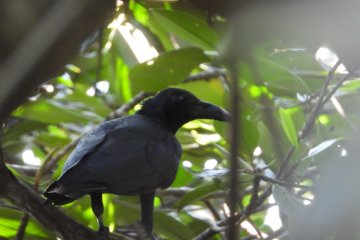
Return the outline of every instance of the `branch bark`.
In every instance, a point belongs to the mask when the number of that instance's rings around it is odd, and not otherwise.
[[[0,197],[4,197],[8,199],[20,208],[27,212],[33,217],[46,227],[60,234],[62,238],[71,240],[74,239],[84,239],[94,240],[99,239],[99,235],[95,232],[76,222],[72,219],[64,214],[57,208],[51,205],[43,205],[44,200],[36,192],[17,180],[10,170],[3,164],[0,168]]]
[[[101,26],[115,9],[115,0],[100,1],[94,0],[59,0],[48,6],[45,13],[29,32],[23,37],[12,51],[1,61],[0,70],[0,124],[4,121],[13,110],[17,107],[41,84],[57,73],[68,60],[77,52],[82,41],[90,34]],[[64,214],[57,208],[51,205],[43,205],[44,200],[33,190],[18,180],[6,166],[2,155],[0,155],[0,197],[6,198],[33,217],[46,227],[56,232],[64,239],[91,239],[99,239],[99,235],[94,231],[76,222]]]
[[[0,67],[0,80],[1,84],[0,93],[0,122],[7,118],[8,114],[25,100],[36,89],[38,85],[44,82],[57,73],[78,50],[80,45],[88,35],[98,29],[115,9],[115,0],[100,1],[92,0],[80,0],[76,1],[68,0],[62,0],[56,1],[51,5],[33,28],[20,42],[7,58],[2,61]],[[0,8],[5,7],[0,4]]]
[[[228,227],[227,236],[229,240],[233,240],[238,239],[239,227],[236,222],[235,215],[236,217],[237,204],[242,200],[238,199],[241,197],[238,194],[238,184],[239,180],[238,169],[239,166],[238,161],[239,143],[239,139],[241,139],[239,132],[240,128],[239,124],[240,122],[240,115],[241,115],[239,106],[240,104],[240,99],[238,81],[238,71],[237,62],[235,62],[230,65],[231,69],[230,70],[232,76],[231,91],[231,114],[232,118],[231,125],[231,134],[230,141],[231,145],[230,154],[230,167],[229,186],[230,190],[229,195],[229,201],[230,217],[228,223],[229,229]]]

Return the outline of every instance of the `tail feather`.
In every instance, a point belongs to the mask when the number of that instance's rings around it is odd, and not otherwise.
[[[49,185],[49,186],[44,192],[44,197],[45,195],[46,199],[44,202],[44,204],[50,204],[61,205],[69,203],[75,200],[75,199],[68,197],[62,193],[63,191],[63,190],[62,186],[59,185],[57,181],[56,181]]]

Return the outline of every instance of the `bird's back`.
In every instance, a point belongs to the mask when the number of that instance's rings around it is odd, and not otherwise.
[[[169,186],[175,178],[177,169],[181,154],[181,148],[173,133],[156,121],[145,116],[136,114],[131,116],[105,122],[101,124],[81,140],[78,145],[65,164],[62,174],[57,182],[57,189],[62,189],[59,193],[68,197],[71,199],[75,199],[85,194],[97,192],[102,193],[107,192],[122,195],[134,195],[146,192],[153,191],[157,188],[164,188]]]

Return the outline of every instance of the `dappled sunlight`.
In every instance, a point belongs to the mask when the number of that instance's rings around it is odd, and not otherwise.
[[[122,36],[126,42],[129,46],[136,57],[139,63],[142,63],[152,59],[158,56],[159,54],[155,48],[151,46],[148,40],[140,29],[135,28],[132,24],[126,21],[125,14],[119,14],[119,16],[108,26],[115,31],[119,31]]]
[[[278,205],[275,205],[268,208],[267,213],[265,218],[264,223],[265,224],[272,228],[275,231],[281,228],[282,226],[282,222],[280,216],[279,208]],[[274,197],[272,196],[270,196],[268,200],[269,205],[270,204],[274,204],[276,203]]]
[[[39,166],[41,165],[41,161],[40,158],[36,157],[34,153],[31,149],[27,149],[23,151],[21,155],[24,163],[27,164],[35,166]]]
[[[331,49],[324,46],[318,49],[315,55],[316,57],[316,59],[324,69],[328,71],[337,63],[339,59],[338,57]],[[340,65],[336,70],[338,73],[347,74],[348,72],[346,68],[343,64],[340,64]]]

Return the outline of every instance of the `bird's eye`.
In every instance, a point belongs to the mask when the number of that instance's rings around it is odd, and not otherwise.
[[[178,96],[173,96],[171,99],[172,101],[177,102],[179,103],[184,102],[185,98],[183,95],[176,95]]]

